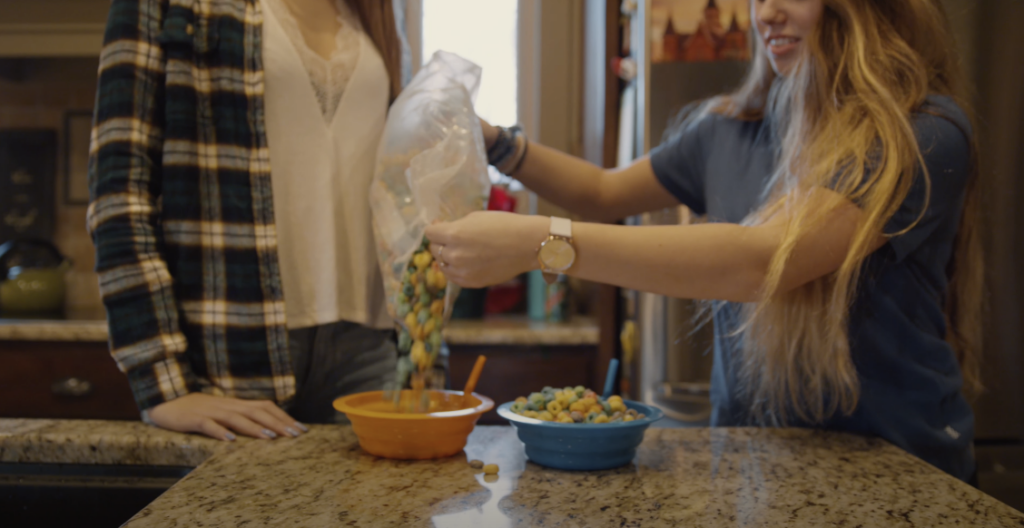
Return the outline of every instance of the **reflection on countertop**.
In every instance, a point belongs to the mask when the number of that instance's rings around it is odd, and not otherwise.
[[[570,472],[545,469],[527,461],[514,430],[508,427],[476,427],[463,454],[437,461],[391,461],[363,454],[349,426],[316,426],[300,438],[269,441],[242,440],[227,444],[127,423],[0,420],[0,461],[106,463],[119,456],[129,457],[124,463],[181,465],[184,461],[203,464],[125,525],[130,527],[199,526],[535,526],[922,526],[1024,526],[1024,515],[883,441],[843,434],[794,429],[649,429],[634,463],[619,469],[595,472]],[[466,464],[469,458],[500,465],[498,477],[486,477]]]
[[[564,323],[535,322],[524,318],[502,318],[480,320],[452,320],[443,333],[449,345],[561,345],[576,346],[597,345],[599,341],[599,330],[597,322],[593,318],[579,317]],[[0,340],[106,342],[108,338],[107,323],[103,312],[69,312],[65,318],[0,318]]]

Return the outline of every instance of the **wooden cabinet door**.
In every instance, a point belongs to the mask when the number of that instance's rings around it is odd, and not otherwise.
[[[0,416],[12,418],[112,419],[139,420],[139,414],[126,377],[117,367],[104,343],[0,341]]]

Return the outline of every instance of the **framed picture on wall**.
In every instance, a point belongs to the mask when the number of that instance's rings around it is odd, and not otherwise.
[[[64,192],[66,205],[87,205],[89,200],[88,179],[87,181],[92,114],[92,110],[74,110],[66,112],[64,127],[65,151]]]
[[[744,61],[750,60],[750,45],[748,34],[750,23],[749,0],[651,0],[651,59],[653,63],[684,62]]]
[[[21,129],[0,129],[0,243],[17,238],[37,238],[50,239],[54,234],[56,195],[54,188],[56,177],[57,129]]]

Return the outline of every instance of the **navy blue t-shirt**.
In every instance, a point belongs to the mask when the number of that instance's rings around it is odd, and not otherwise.
[[[946,272],[952,253],[970,170],[969,123],[961,109],[948,97],[929,96],[925,110],[913,115],[914,128],[931,181],[930,197],[920,174],[885,232],[895,234],[913,223],[927,205],[924,215],[908,232],[892,238],[867,259],[849,319],[850,350],[859,378],[862,394],[853,415],[837,415],[824,424],[824,428],[877,435],[965,481],[975,471],[971,447],[974,434],[973,411],[961,393],[962,377],[953,349],[945,340],[946,330],[943,307],[949,281]],[[710,221],[738,223],[761,206],[766,185],[776,163],[777,142],[762,121],[741,121],[713,113],[673,134],[649,155],[655,174],[665,188],[697,214],[706,215]],[[739,324],[739,303],[724,303],[714,316],[715,333],[711,396],[713,405],[712,426],[750,425],[752,420],[737,384],[739,340],[733,336]]]

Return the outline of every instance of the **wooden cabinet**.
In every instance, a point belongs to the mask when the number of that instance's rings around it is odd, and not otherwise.
[[[101,322],[62,325],[0,324],[0,417],[23,418],[104,419],[138,420],[139,414],[125,375],[119,371],[108,350],[105,324]],[[550,385],[560,387],[581,385],[601,390],[609,360],[599,353],[597,323],[580,317],[571,323],[551,324],[512,319],[477,321],[453,321],[445,331],[450,350],[450,381],[455,390],[463,387],[478,356],[482,354],[488,358],[476,390],[500,404]],[[505,424],[493,410],[481,418],[481,424]],[[73,340],[59,341],[54,335]]]
[[[126,377],[117,367],[104,342],[0,341],[0,416],[14,418],[112,419],[139,420],[139,414]]]

